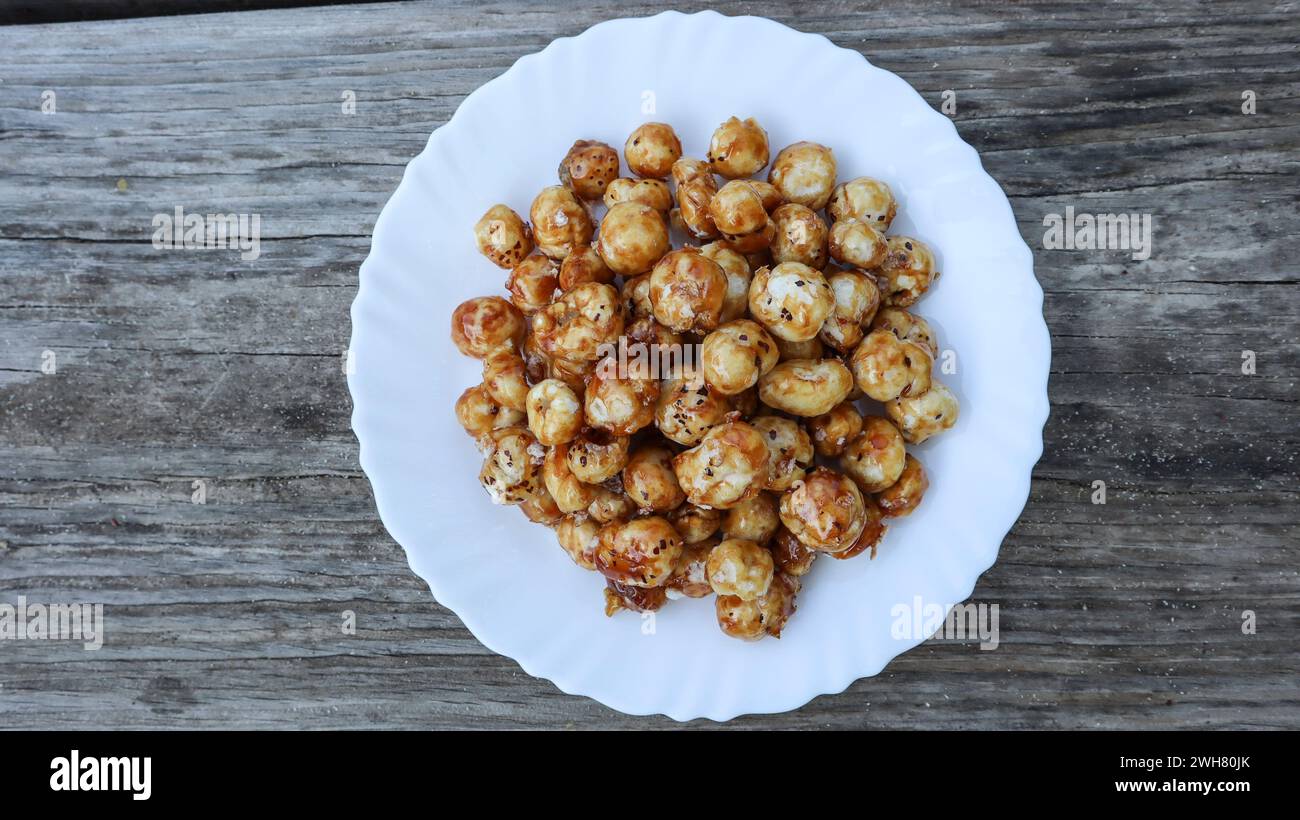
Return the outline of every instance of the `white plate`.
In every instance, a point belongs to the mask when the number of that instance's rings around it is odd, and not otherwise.
[[[724,720],[742,713],[787,711],[878,671],[925,636],[892,637],[893,605],[915,600],[949,606],[967,598],[1025,504],[1048,410],[1049,337],[1041,314],[1042,295],[1007,199],[947,118],[934,111],[902,79],[825,40],[760,18],[667,12],[652,18],[609,21],[527,57],[465,99],[449,123],[434,132],[379,217],[352,311],[353,423],[382,520],[440,603],[454,611],[486,647],[517,660],[526,672],[627,713]],[[620,148],[634,126],[649,119],[673,124],[688,156],[703,157],[712,129],[732,114],[755,117],[769,132],[773,151],[802,138],[832,146],[843,179],[866,174],[889,182],[901,203],[893,231],[917,236],[936,248],[943,277],[917,307],[958,357],[958,374],[941,377],[962,399],[957,427],[916,449],[932,481],[924,502],[913,516],[891,526],[876,560],[820,561],[806,579],[798,610],[781,639],[747,643],[727,638],[716,628],[711,600],[675,600],[657,614],[652,635],[636,613],[607,618],[602,613],[602,578],[574,566],[549,529],[527,522],[518,510],[493,506],[476,481],[481,456],[454,419],[453,403],[463,389],[480,381],[480,362],[459,355],[449,338],[450,313],[469,296],[503,292],[504,273],[476,253],[471,226],[492,203],[505,202],[524,215],[537,190],[554,183],[557,163],[576,138],[599,139]],[[642,113],[652,94],[656,111]]]

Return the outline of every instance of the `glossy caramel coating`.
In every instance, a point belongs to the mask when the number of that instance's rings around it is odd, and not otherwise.
[[[485,296],[468,299],[453,310],[451,324],[451,338],[462,354],[481,359],[502,346],[516,346],[522,341],[525,334],[526,324],[523,314],[513,305],[501,297]]]
[[[498,267],[509,270],[518,265],[534,248],[532,231],[526,222],[514,211],[504,204],[497,204],[489,208],[476,224],[474,229],[475,241],[480,252]]]
[[[795,143],[781,150],[772,164],[768,179],[778,190],[785,201],[802,204],[814,210],[819,210],[826,206],[835,187],[837,168],[833,152],[827,146],[805,141]]]
[[[839,465],[842,471],[856,481],[864,493],[878,493],[893,485],[904,471],[906,453],[903,436],[889,419],[878,416],[869,416],[861,419],[861,432],[849,440],[839,457]]]
[[[627,464],[630,453],[630,438],[625,435],[616,435],[597,428],[583,429],[568,445],[566,456],[569,467],[574,476],[585,483],[598,484],[618,475]]]
[[[876,498],[884,517],[901,517],[909,515],[920,503],[929,485],[928,478],[920,462],[912,454],[907,454],[905,465],[897,480],[889,487],[879,492]]]
[[[669,124],[650,122],[637,127],[628,138],[624,147],[624,157],[629,167],[637,176],[661,179],[668,178],[674,163],[682,156],[682,145],[673,128]]]
[[[666,219],[673,206],[674,200],[668,184],[660,179],[642,179],[618,178],[610,182],[604,193],[603,200],[606,206],[610,208],[620,202],[636,202],[653,208]]]
[[[833,220],[839,221],[853,219],[869,223],[883,234],[889,229],[897,211],[897,202],[889,186],[882,181],[866,177],[859,177],[836,186],[827,205],[828,213]]]
[[[728,179],[739,179],[751,176],[767,166],[769,159],[769,146],[767,132],[752,118],[742,120],[733,116],[719,126],[712,134],[706,158],[714,172]]]
[[[926,350],[910,342],[901,341],[891,332],[882,329],[869,332],[850,357],[850,365],[857,385],[868,397],[885,403],[898,397],[919,396],[931,388],[932,359]]]
[[[612,206],[602,219],[596,247],[607,267],[615,273],[624,277],[635,276],[649,271],[670,248],[668,227],[660,213],[653,208],[638,201],[624,201]]]
[[[817,336],[823,324],[834,313],[835,299],[828,283],[821,272],[797,262],[784,262],[772,268],[760,268],[752,277],[748,298],[752,316],[778,338],[790,341],[807,341]]]
[[[917,239],[905,236],[892,236],[887,239],[888,250],[883,261],[874,273],[881,291],[883,304],[895,307],[909,307],[921,298],[940,276],[935,257],[929,246]]]
[[[722,325],[704,339],[701,364],[706,382],[725,395],[739,394],[757,384],[759,378],[777,365],[780,353],[774,340],[761,325],[751,320],[742,319]]]
[[[619,294],[610,284],[586,283],[577,286],[563,295],[545,309],[535,314],[531,331],[537,335],[541,349],[548,357],[578,362],[595,360],[601,356],[603,345],[614,344],[625,329]]]
[[[849,401],[838,404],[826,413],[810,418],[807,425],[817,454],[826,457],[836,457],[842,454],[850,441],[862,431],[863,419],[857,408]]]
[[[581,199],[594,202],[602,199],[609,184],[618,177],[620,164],[617,150],[601,141],[577,140],[560,163],[557,173],[561,183],[574,191]]]
[[[655,422],[658,429],[668,439],[684,446],[693,446],[699,443],[708,431],[721,422],[732,409],[732,405],[726,396],[711,388],[700,378],[684,378],[667,381],[662,388],[656,409]]]
[[[764,547],[754,541],[736,538],[728,538],[714,547],[706,562],[707,577],[714,592],[719,595],[733,595],[746,601],[755,600],[766,593],[774,575],[775,566],[771,553]]]
[[[640,447],[632,453],[622,473],[622,481],[625,492],[640,509],[653,512],[667,513],[679,507],[687,498],[678,482],[673,463],[674,453],[669,447],[657,444],[648,444]]]
[[[759,397],[764,404],[792,415],[811,417],[822,415],[847,399],[853,384],[853,376],[847,367],[836,358],[812,360],[793,360],[780,363],[759,379]]]
[[[586,207],[569,188],[558,185],[544,188],[535,198],[530,208],[530,217],[537,249],[554,259],[561,260],[577,247],[590,244],[594,233],[594,224]]]
[[[659,516],[647,516],[624,522],[614,522],[601,528],[595,553],[595,568],[608,579],[627,586],[650,588],[663,586],[668,582],[683,548],[680,536],[667,520]]]
[[[677,332],[707,332],[718,327],[727,290],[727,278],[718,264],[695,248],[684,248],[667,253],[657,262],[650,274],[650,297],[656,321]]]
[[[866,523],[865,501],[861,492],[852,480],[828,468],[819,467],[781,496],[780,514],[783,525],[806,546],[824,552],[838,552],[849,548],[856,542]]]
[[[518,309],[527,314],[543,309],[551,303],[556,292],[559,288],[559,264],[544,254],[538,252],[531,254],[512,270],[506,281],[506,287],[510,294],[510,300]]]
[[[734,421],[724,423],[709,430],[698,445],[676,456],[674,464],[678,481],[691,503],[714,508],[729,509],[754,496],[766,486],[768,450],[763,437],[758,430],[745,422]]]

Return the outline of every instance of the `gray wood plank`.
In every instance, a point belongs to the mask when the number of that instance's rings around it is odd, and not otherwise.
[[[670,727],[666,718],[630,718],[526,676],[513,661],[490,654],[430,594],[379,523],[357,459],[340,359],[350,332],[348,311],[373,222],[410,159],[467,94],[524,55],[606,18],[656,12],[651,3],[538,3],[513,0],[352,6],[0,28],[0,599],[95,598],[110,607],[111,642],[97,653],[62,642],[0,641],[0,727],[533,728]],[[1051,418],[1029,505],[972,599],[1001,605],[1002,645],[995,651],[935,640],[896,660],[880,675],[787,715],[742,717],[736,727],[1101,728],[1300,727],[1300,570],[1297,566],[1297,180],[1300,169],[1300,24],[1295,3],[1185,3],[971,5],[921,0],[913,4],[722,2],[719,11],[766,15],[858,51],[909,81],[937,108],[945,89],[957,91],[956,126],[1010,196],[1043,286],[1054,348]],[[151,214],[197,200],[214,209],[270,213],[256,263],[221,255],[156,254],[148,244]],[[1157,251],[1140,263],[1122,253],[1042,250],[1043,216],[1072,205],[1081,211],[1154,213]],[[358,117],[339,115],[341,90],[357,92]],[[1107,481],[1108,504],[1091,504],[1092,481]],[[192,480],[207,481],[207,504],[191,504]],[[1241,633],[1242,610],[1257,612],[1258,634]],[[1244,349],[1257,352],[1258,373],[1240,374]],[[43,90],[56,91],[58,114],[40,113]],[[1240,112],[1242,90],[1257,92],[1257,114]],[[340,631],[343,611],[357,612],[356,635]],[[58,373],[41,373],[45,350],[57,354]]]

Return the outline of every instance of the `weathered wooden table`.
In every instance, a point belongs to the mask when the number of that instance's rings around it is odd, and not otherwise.
[[[559,691],[485,649],[431,597],[379,523],[358,460],[341,360],[350,333],[348,311],[373,222],[410,159],[467,94],[524,55],[603,19],[658,11],[648,3],[537,4],[516,0],[306,9],[0,29],[0,601],[103,601],[108,638],[97,653],[70,642],[0,640],[0,727],[666,727],[667,718],[632,718]],[[959,4],[922,0],[903,6],[835,2],[792,9],[774,2],[719,3],[721,12],[767,15],[856,50],[907,80],[938,108],[953,90],[955,124],[1010,196],[1042,281],[1054,348],[1051,418],[1029,505],[972,599],[1001,606],[1001,647],[985,653],[968,643],[929,642],[870,678],[789,714],[740,718],[741,727],[1300,727],[1300,516],[1297,512],[1297,199],[1300,146],[1300,12],[1295,3]],[[189,210],[261,214],[261,258],[244,262],[235,252],[157,251],[151,244],[154,214]],[[1075,212],[1152,214],[1155,235],[1149,260],[1125,251],[1044,250],[1045,216]],[[355,636],[340,629],[344,611],[356,612]],[[1107,504],[1093,504],[1094,481],[1106,482]]]

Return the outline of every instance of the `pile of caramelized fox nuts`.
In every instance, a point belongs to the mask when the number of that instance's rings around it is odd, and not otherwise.
[[[466,390],[454,406],[458,419],[486,456],[478,479],[495,503],[519,506],[530,520],[550,527],[575,564],[605,576],[605,612],[658,610],[669,599],[715,595],[717,621],[724,634],[747,640],[779,635],[794,611],[801,580],[820,553],[842,560],[876,548],[889,518],[911,514],[929,485],[922,463],[904,449],[953,426],[960,412],[956,398],[931,372],[939,346],[929,325],[909,309],[939,277],[932,251],[916,238],[887,234],[898,207],[889,185],[863,176],[838,184],[833,150],[814,142],[796,142],[777,153],[764,181],[751,178],[769,165],[768,134],[753,120],[731,118],[715,129],[705,159],[686,158],[672,126],[644,123],[627,138],[622,155],[632,176],[622,177],[617,149],[601,142],[578,140],[558,164],[558,183],[537,193],[526,220],[505,204],[492,205],[474,227],[478,249],[507,275],[508,298],[483,295],[454,309],[450,335],[462,353],[483,360],[482,383]],[[662,346],[699,346],[698,366],[661,378],[610,366],[613,345],[628,342]],[[864,415],[854,403],[864,397],[881,403],[884,415]],[[689,242],[674,249],[672,230]]]

